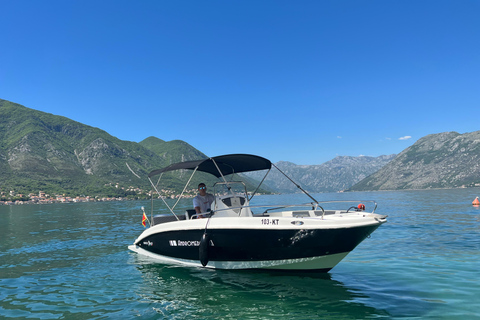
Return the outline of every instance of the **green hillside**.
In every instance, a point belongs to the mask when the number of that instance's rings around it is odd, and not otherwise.
[[[204,158],[203,154],[183,141],[166,142],[152,136],[139,143],[121,140],[100,129],[88,126],[63,117],[42,112],[0,99],[0,192],[14,190],[18,193],[28,193],[40,190],[52,193],[63,193],[75,195],[84,194],[121,194],[115,186],[151,188],[146,177],[151,170],[163,167],[176,161]],[[172,186],[179,185],[178,179],[172,177]],[[137,178],[128,168],[126,164],[142,178]]]

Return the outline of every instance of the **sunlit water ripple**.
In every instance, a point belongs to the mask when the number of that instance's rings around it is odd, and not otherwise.
[[[480,209],[470,205],[480,189],[447,190],[327,194],[314,195],[320,200],[341,199],[374,199],[380,204],[376,212],[389,215],[388,223],[383,225],[327,274],[240,271],[218,271],[162,265],[128,251],[127,247],[142,232],[140,206],[150,207],[149,201],[11,206],[0,206],[0,316],[4,318],[77,319],[110,319],[126,318],[153,319],[240,319],[366,319],[480,319]],[[263,201],[307,202],[298,195],[262,196]]]

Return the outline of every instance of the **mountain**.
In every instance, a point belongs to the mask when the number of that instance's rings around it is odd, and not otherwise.
[[[155,137],[149,137],[139,143],[121,140],[100,129],[85,125],[64,117],[42,112],[0,99],[0,192],[16,191],[22,194],[41,190],[52,193],[83,194],[103,194],[107,188],[110,193],[121,195],[122,191],[115,189],[116,184],[151,189],[146,177],[151,170],[161,168],[175,162],[200,159],[208,157],[187,143],[179,140],[165,141]],[[343,191],[416,189],[433,188],[445,188],[480,185],[480,131],[469,133],[447,132],[425,136],[396,156],[392,155],[376,157],[355,157],[341,156],[320,165],[298,165],[284,161],[274,164],[308,192],[328,192]],[[298,192],[297,188],[280,173],[273,169],[264,183],[264,187],[274,192]],[[162,176],[163,185],[180,191],[191,172],[182,171]],[[202,173],[193,179],[189,186],[193,187],[200,182],[213,183],[212,177]],[[245,175],[250,179],[263,180],[263,173],[256,172]],[[251,180],[247,183],[250,190],[255,181]]]
[[[467,186],[480,186],[480,131],[470,133],[460,134],[456,132],[447,132],[425,136],[410,147],[401,152],[397,157],[381,169],[352,187],[350,191],[383,190],[418,189],[439,188],[447,188]]]
[[[67,118],[31,109],[15,103],[0,99],[0,192],[7,193],[11,190],[24,194],[41,190],[50,193],[74,195],[87,194],[121,196],[127,195],[117,185],[127,188],[131,186],[148,190],[152,189],[146,177],[151,170],[165,167],[176,162],[203,159],[207,156],[182,140],[165,141],[155,137],[149,137],[139,143],[121,140],[100,129],[88,126]],[[162,176],[162,187],[181,191],[193,171],[181,170],[175,172],[167,173]],[[211,185],[218,180],[210,175],[198,172],[190,182],[189,189],[194,188],[201,182]],[[248,190],[254,190],[251,181],[247,181]]]
[[[344,156],[339,156],[329,161],[319,165],[297,165],[293,163],[282,161],[275,164],[279,169],[291,178],[304,189],[309,192],[335,192],[347,189],[364,178],[378,170],[384,166],[396,156],[394,155],[382,155],[384,156],[374,157],[362,156],[358,157]],[[298,192],[298,188],[293,185],[286,177],[273,168],[264,183],[265,185],[271,189],[286,193]],[[247,175],[260,181],[263,178],[262,173],[250,173]]]
[[[161,156],[156,154],[156,148],[151,146],[153,138],[148,138],[142,143],[124,141],[110,135],[105,131],[79,123],[64,117],[38,111],[4,100],[0,100],[0,187],[2,191],[12,188],[18,192],[26,192],[33,190],[71,191],[77,194],[83,190],[100,190],[106,185],[114,185],[118,183],[125,185],[148,187],[146,178],[139,179],[130,171],[126,164],[139,176],[145,177],[151,170],[166,166],[176,159],[189,158],[197,158],[199,151],[182,142],[161,142],[166,146]]]

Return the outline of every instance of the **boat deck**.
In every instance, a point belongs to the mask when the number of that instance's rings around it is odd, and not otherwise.
[[[325,210],[325,212],[318,210],[305,210],[303,211],[280,211],[257,214],[253,214],[252,218],[253,217],[261,218],[266,217],[282,217],[305,218],[318,218],[324,216],[329,216],[336,215],[340,216],[345,214],[362,213],[360,212],[348,212],[344,210]],[[164,223],[171,222],[181,221],[186,220],[195,219],[194,210],[188,210],[183,214],[177,214],[177,217],[172,214],[160,214],[153,217],[152,226]],[[365,214],[372,214],[369,212],[362,212]],[[211,218],[216,218],[214,214]]]

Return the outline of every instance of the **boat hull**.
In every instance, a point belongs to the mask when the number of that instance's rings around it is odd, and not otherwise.
[[[367,225],[337,228],[315,229],[290,228],[272,229],[214,228],[213,229],[197,228],[178,230],[161,230],[141,236],[129,249],[138,253],[149,256],[166,263],[173,263],[222,269],[264,269],[328,271],[341,261],[344,257],[375,230],[381,223]],[[209,235],[206,243],[202,242],[205,232]]]

